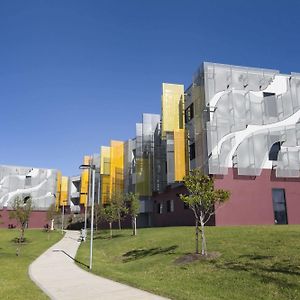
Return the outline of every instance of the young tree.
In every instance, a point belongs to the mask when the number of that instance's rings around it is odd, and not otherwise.
[[[117,192],[116,192],[112,195],[111,199],[111,203],[112,203],[117,214],[118,226],[120,230],[122,229],[121,226],[121,221],[126,214],[127,214],[128,210],[126,206],[126,204],[124,194]]]
[[[95,227],[96,231],[98,231],[99,225],[102,221],[106,221],[105,209],[104,208],[102,204],[95,203],[94,210]]]
[[[30,196],[28,196],[23,198],[17,197],[14,199],[12,207],[13,211],[10,211],[10,218],[12,219],[16,219],[20,226],[20,233],[19,242],[24,242],[24,238],[25,230],[28,224],[33,207],[32,200]]]
[[[118,212],[116,207],[112,202],[104,207],[105,220],[109,223],[110,233],[110,237],[113,238],[112,223],[118,220]]]
[[[134,237],[137,233],[136,224],[136,220],[138,213],[139,215],[140,208],[139,195],[131,192],[126,195],[126,201],[128,204],[128,212],[131,217],[132,221],[132,225],[133,233]]]
[[[53,226],[52,226],[54,222],[54,220],[56,216],[58,213],[54,202],[53,204],[51,204],[47,210],[46,218],[48,222],[48,225],[50,222],[50,230],[53,230]]]
[[[223,203],[229,199],[230,195],[229,191],[227,191],[220,189],[215,190],[213,178],[209,176],[205,175],[204,176],[200,170],[195,169],[190,172],[190,174],[184,177],[184,183],[189,193],[190,194],[184,195],[180,195],[181,200],[186,203],[193,212],[195,217],[195,227],[196,249],[196,253],[199,254],[199,236],[198,238],[199,231],[201,232],[202,248],[201,255],[207,255],[206,241],[204,228],[205,224],[209,221],[210,217],[215,214],[215,210]],[[201,230],[199,230],[199,223],[201,226]]]

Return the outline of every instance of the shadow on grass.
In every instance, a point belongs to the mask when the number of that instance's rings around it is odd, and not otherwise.
[[[89,268],[89,266],[79,261],[73,257],[63,250],[59,249],[55,249],[51,251],[54,252],[61,252],[65,254],[67,256],[73,260],[77,263],[87,268]]]
[[[212,261],[212,264],[219,269],[228,270],[247,272],[254,276],[258,278],[264,283],[272,283],[276,285],[281,288],[289,288],[293,289],[300,286],[295,283],[293,283],[287,278],[277,276],[280,275],[289,275],[300,276],[300,271],[298,267],[292,264],[287,260],[285,261],[272,263],[271,260],[274,256],[252,255],[243,255],[238,258],[247,259],[247,261],[237,259],[236,261],[230,261],[222,263],[214,261]]]
[[[241,255],[240,258],[248,258],[252,260],[262,260],[269,259],[273,258],[273,256],[259,255],[248,254],[246,255]]]
[[[19,237],[16,237],[12,239],[11,242],[12,243],[16,245],[26,245],[32,242],[30,239],[26,238],[24,238],[23,242],[22,240],[21,242]]]
[[[161,247],[152,248],[148,249],[136,249],[123,254],[123,262],[128,262],[146,257],[147,256],[152,256],[160,254],[173,254],[175,249],[179,248],[178,247],[177,245],[173,245],[173,246],[163,248]]]
[[[118,238],[128,236],[128,235],[120,233],[121,234],[114,234],[112,238],[111,239],[110,235],[106,235],[102,234],[103,235],[98,235],[94,236],[94,240],[100,239],[101,240],[106,240]]]

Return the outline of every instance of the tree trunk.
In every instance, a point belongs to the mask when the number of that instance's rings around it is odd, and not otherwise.
[[[133,217],[132,220],[133,236],[136,236],[137,233],[136,228],[136,217]]]
[[[205,233],[204,229],[205,225],[203,221],[203,220],[202,216],[200,219],[201,227],[201,233],[202,245],[202,249],[201,254],[204,256],[208,255],[207,254],[206,244]]]
[[[112,222],[109,222],[110,234],[110,238],[114,237],[113,236],[112,227]]]
[[[121,227],[121,215],[119,211],[118,216],[118,220],[119,230],[123,229]]]
[[[199,229],[198,224],[199,226],[199,221],[197,217],[195,220],[195,230],[196,236],[195,234],[196,240],[196,254],[199,254]]]
[[[24,240],[25,225],[22,225],[21,230],[20,242],[22,243]]]

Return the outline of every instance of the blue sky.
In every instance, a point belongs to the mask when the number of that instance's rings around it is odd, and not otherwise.
[[[97,153],[101,145],[108,145],[111,138],[125,140],[134,136],[135,123],[140,121],[143,112],[160,113],[161,82],[190,84],[193,74],[202,61],[206,61],[278,69],[283,73],[300,72],[300,41],[299,37],[300,19],[300,1],[229,1],[188,1],[145,1],[141,0],[97,1],[54,0],[50,1],[26,1],[2,0],[0,4],[0,92],[1,114],[0,164],[19,165],[61,169],[65,175],[78,174],[83,155]]]

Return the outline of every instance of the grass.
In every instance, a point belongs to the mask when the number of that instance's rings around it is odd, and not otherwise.
[[[95,236],[93,252],[93,273],[139,288],[174,299],[265,299],[300,299],[300,226],[287,225],[283,226],[276,226],[220,227],[207,227],[206,232],[208,251],[220,252],[221,256],[212,260],[199,260],[190,264],[180,265],[173,263],[177,258],[194,251],[194,227],[174,227],[139,229],[136,237],[131,236],[130,230],[115,231],[116,237],[110,240],[106,231],[99,233]],[[82,244],[77,255],[78,260],[87,264],[89,257],[89,242]]]
[[[11,299],[15,300],[22,299],[49,299],[30,279],[28,273],[28,268],[31,262],[32,262],[49,247],[60,239],[62,235],[57,232],[51,232],[49,235],[41,230],[26,230],[25,234],[26,242],[20,247],[19,256],[16,256],[16,251],[17,245],[13,240],[19,236],[19,231],[15,229],[0,229],[0,263],[1,267],[0,284],[0,299]]]

